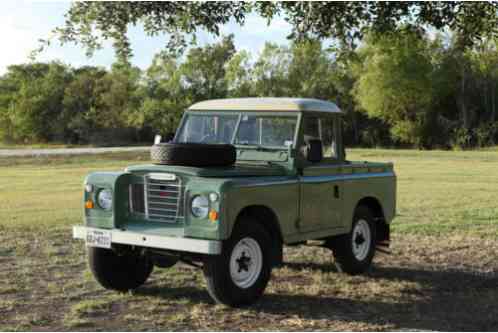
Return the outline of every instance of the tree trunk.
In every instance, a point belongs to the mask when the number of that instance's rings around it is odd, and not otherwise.
[[[463,65],[462,68],[461,75],[462,73],[459,101],[460,106],[461,118],[463,125],[464,128],[469,128],[469,121],[468,112],[465,101],[466,101],[465,95],[466,93],[466,74],[465,65]]]
[[[492,81],[491,90],[491,116],[490,120],[491,122],[495,122],[496,118],[496,83],[493,79]]]

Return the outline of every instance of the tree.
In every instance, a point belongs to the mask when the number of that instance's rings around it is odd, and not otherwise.
[[[274,43],[269,43],[267,42],[260,56],[254,66],[255,90],[256,96],[268,96],[279,97],[288,95],[288,70],[291,59],[291,55],[288,48],[283,46],[279,46]]]
[[[68,67],[56,62],[48,64],[38,63],[23,65],[9,66],[7,74],[2,77],[0,90],[2,93],[0,109],[1,131],[4,138],[17,141],[45,141],[62,139],[64,130],[66,124],[61,121],[63,110],[64,87],[69,83],[72,77]]]
[[[251,55],[246,51],[243,50],[233,55],[226,65],[226,69],[225,79],[227,83],[228,93],[227,97],[245,97],[254,96],[254,75],[252,66],[250,60]]]
[[[193,102],[211,98],[222,98],[227,95],[228,87],[225,79],[226,73],[226,65],[236,52],[232,35],[223,38],[219,43],[190,49],[186,57],[186,61],[179,68],[187,92]]]
[[[171,132],[175,130],[183,111],[191,104],[197,101],[214,98],[224,98],[228,95],[227,67],[236,51],[233,42],[233,36],[226,36],[218,43],[190,49],[182,63],[178,54],[164,51],[155,56],[152,64],[147,70],[145,80],[146,88],[145,99],[135,119],[135,124],[142,127],[149,126],[154,131],[162,133]]]
[[[316,98],[328,100],[335,100],[337,96],[334,79],[335,63],[331,57],[331,53],[323,49],[320,40],[303,40],[303,41],[291,43],[290,54],[291,59],[288,65],[288,96],[294,96]]]
[[[102,47],[102,40],[112,40],[117,53],[122,61],[131,55],[131,49],[127,34],[129,25],[142,24],[147,35],[167,34],[170,38],[168,47],[176,49],[186,47],[188,35],[193,35],[201,29],[215,35],[219,35],[221,25],[226,24],[231,19],[241,26],[252,11],[270,21],[277,17],[282,17],[292,25],[293,31],[289,38],[300,39],[304,37],[335,38],[344,41],[351,41],[361,38],[367,30],[379,33],[396,31],[401,25],[409,24],[419,28],[429,26],[439,29],[448,28],[465,36],[464,44],[469,45],[487,35],[496,35],[498,3],[488,2],[475,2],[471,3],[455,2],[327,2],[323,1],[309,2],[263,2],[253,3],[221,2],[74,2],[66,15],[66,24],[54,30],[55,36],[61,43],[76,42],[82,43],[90,54]]]
[[[139,68],[130,66],[128,63],[122,63],[118,62],[112,65],[112,70],[105,75],[98,81],[95,89],[95,93],[97,97],[96,106],[92,111],[95,113],[92,116],[98,126],[102,128],[123,128],[129,126],[133,121],[133,117],[140,105],[139,86],[139,81],[141,77],[141,72]]]
[[[358,80],[355,89],[355,96],[360,106],[366,111],[369,116],[378,118],[390,124],[393,137],[401,142],[410,143],[420,147],[429,145],[426,131],[431,121],[431,105],[433,93],[432,82],[433,67],[431,62],[427,40],[416,32],[408,30],[399,34],[391,34],[369,41],[361,48],[360,53],[364,63],[357,69]]]
[[[98,97],[96,91],[98,83],[107,75],[107,71],[101,68],[88,66],[74,70],[73,79],[66,87],[64,93],[63,105],[64,109],[62,117],[63,121],[67,126],[65,136],[66,140],[70,142],[78,142],[88,140],[92,130],[99,126],[94,116]]]
[[[183,112],[189,103],[182,82],[182,75],[179,69],[180,65],[178,55],[163,51],[156,54],[151,65],[146,71],[144,79],[145,84],[144,99],[139,111],[136,116],[134,124],[150,133],[159,133],[166,134],[170,132],[174,132]]]

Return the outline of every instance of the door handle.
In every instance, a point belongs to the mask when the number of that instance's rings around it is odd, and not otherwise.
[[[335,198],[339,198],[340,194],[339,196],[339,189],[338,185],[334,185],[334,196]]]

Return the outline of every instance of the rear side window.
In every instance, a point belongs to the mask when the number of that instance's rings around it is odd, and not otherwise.
[[[327,117],[305,117],[304,120],[303,127],[304,143],[307,144],[309,140],[314,139],[321,140],[322,144],[322,153],[324,158],[337,158],[337,149],[335,128],[334,123],[334,119]]]

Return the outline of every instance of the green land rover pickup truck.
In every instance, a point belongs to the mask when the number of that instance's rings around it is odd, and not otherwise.
[[[180,261],[203,269],[209,293],[216,302],[237,306],[253,303],[263,294],[271,275],[272,268],[283,262],[283,246],[299,245],[311,240],[330,249],[338,269],[351,274],[363,273],[371,265],[377,246],[388,246],[390,225],[395,214],[396,178],[391,163],[354,162],[346,160],[341,137],[341,111],[334,103],[313,99],[287,98],[242,98],[204,101],[193,105],[185,111],[179,127],[172,140],[163,143],[158,135],[151,151],[152,164],[128,166],[124,171],[90,173],[84,181],[84,224],[73,227],[73,237],[87,241],[89,265],[97,281],[105,288],[123,291],[137,288],[145,282],[155,266],[167,268]]]

